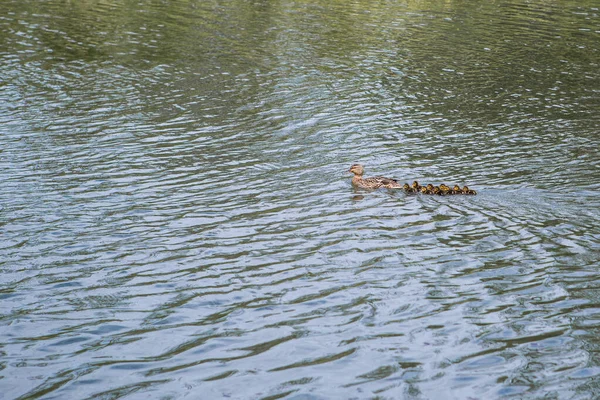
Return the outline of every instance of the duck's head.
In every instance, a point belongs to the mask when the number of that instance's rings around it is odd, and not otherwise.
[[[362,176],[364,173],[364,169],[362,165],[358,164],[353,164],[348,171],[349,172],[355,174],[353,175]]]

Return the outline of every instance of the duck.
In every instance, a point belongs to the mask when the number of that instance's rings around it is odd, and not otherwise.
[[[425,186],[422,186],[420,192],[421,194],[428,195],[432,195],[433,193],[432,191]]]
[[[406,193],[418,193],[414,188],[407,183],[405,183],[402,187]]]
[[[450,188],[446,185],[442,183],[438,186],[439,188],[439,195],[447,195],[451,194],[450,192]]]
[[[417,192],[419,192],[421,189],[421,187],[417,181],[416,180],[412,183],[411,187]]]
[[[452,189],[452,194],[457,194],[455,195],[462,194],[462,190],[461,189],[458,185],[454,185]]]
[[[353,164],[347,172],[353,173],[352,184],[357,187],[365,189],[370,189],[389,188],[387,189],[403,188],[403,186],[395,179],[379,176],[371,177],[367,178],[363,178],[364,172],[364,167],[359,164]]]
[[[465,185],[462,190],[462,193],[468,195],[475,195],[478,193],[474,190],[470,189]]]

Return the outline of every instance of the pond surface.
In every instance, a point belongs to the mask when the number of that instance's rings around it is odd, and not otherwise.
[[[598,1],[324,1],[215,0],[69,1],[4,0],[0,10],[0,398],[13,399],[376,399],[598,399],[600,395],[600,16]],[[363,191],[352,188],[347,170],[352,163],[364,163],[368,175],[392,176],[401,180],[468,185],[478,190],[478,196],[410,196],[395,190]]]

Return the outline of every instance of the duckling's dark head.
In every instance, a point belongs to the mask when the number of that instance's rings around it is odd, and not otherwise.
[[[348,172],[350,172],[356,175],[361,176],[364,174],[364,169],[362,165],[358,164],[355,164],[351,166]]]

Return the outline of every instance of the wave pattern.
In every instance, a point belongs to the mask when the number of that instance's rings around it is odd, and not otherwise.
[[[597,8],[532,1],[525,6],[509,1],[480,6],[433,2],[408,5],[320,2],[272,6],[271,2],[231,2],[114,4],[89,2],[66,11],[60,2],[8,2],[9,13],[0,19],[2,28],[0,106],[1,141],[0,158],[0,384],[9,398],[176,398],[188,395],[204,398],[457,398],[544,397],[583,399],[597,397],[599,300],[600,225],[598,107],[599,69],[590,54],[598,51]],[[364,163],[368,173],[392,175],[401,179],[467,184],[480,191],[477,197],[408,196],[394,191],[363,192],[351,188],[347,168],[354,162]]]

